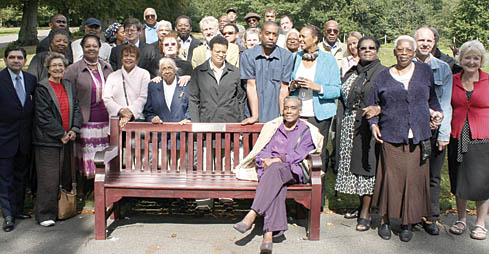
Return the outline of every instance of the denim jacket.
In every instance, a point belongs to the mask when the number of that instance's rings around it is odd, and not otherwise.
[[[313,82],[321,86],[323,92],[321,95],[318,91],[313,91],[313,98],[314,112],[315,116],[319,121],[331,118],[336,114],[336,106],[335,99],[339,98],[341,90],[341,77],[338,66],[334,57],[330,54],[323,51],[319,50],[319,55],[317,59],[316,70]],[[297,55],[294,66],[294,70],[292,76],[292,80],[296,79],[296,74],[302,61],[302,57],[305,51],[300,51]],[[298,89],[291,94],[296,95],[298,94]]]
[[[444,115],[444,118],[440,126],[437,141],[449,141],[450,137],[451,128],[452,108],[451,104],[452,90],[452,71],[447,63],[434,57],[430,54],[430,60],[429,64],[433,72],[435,87],[435,92],[436,94]]]

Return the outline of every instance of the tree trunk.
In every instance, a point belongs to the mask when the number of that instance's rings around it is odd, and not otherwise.
[[[39,0],[23,0],[23,12],[21,28],[19,34],[17,44],[24,46],[33,45],[37,45],[38,41],[37,36],[37,16]]]

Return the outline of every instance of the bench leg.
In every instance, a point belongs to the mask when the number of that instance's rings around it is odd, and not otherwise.
[[[320,238],[320,226],[321,204],[321,184],[313,184],[312,188],[313,188],[311,196],[311,204],[309,214],[309,240],[319,240]]]
[[[95,184],[94,188],[95,196],[95,239],[98,240],[105,240],[106,238],[106,223],[107,223],[105,215],[106,208],[105,207],[105,198],[104,181],[100,182],[96,181]]]
[[[113,204],[113,218],[116,222],[117,221],[121,219],[120,210],[120,202],[122,201],[118,201]]]

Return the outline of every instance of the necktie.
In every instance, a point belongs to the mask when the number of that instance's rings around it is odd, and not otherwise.
[[[16,79],[15,89],[17,93],[18,97],[21,102],[22,106],[24,106],[25,100],[25,93],[24,89],[22,85],[21,78],[22,77],[18,76],[14,79]]]

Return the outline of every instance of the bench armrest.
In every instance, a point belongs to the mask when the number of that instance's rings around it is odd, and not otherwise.
[[[320,171],[322,166],[322,163],[321,158],[319,154],[309,154],[306,158],[307,161],[308,159],[311,163],[311,171]]]
[[[111,168],[109,166],[112,160],[118,157],[118,146],[114,145],[112,145],[102,151],[97,152],[95,155],[94,161],[96,168],[96,173],[99,174],[105,174],[105,171],[109,168]]]

